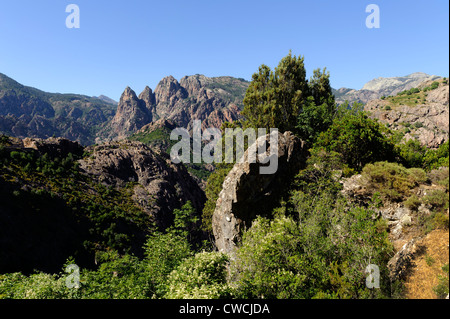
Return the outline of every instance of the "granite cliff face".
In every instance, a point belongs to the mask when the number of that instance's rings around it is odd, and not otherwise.
[[[116,114],[112,120],[110,126],[112,130],[112,134],[116,135],[118,139],[122,139],[146,124],[152,121],[152,115],[146,106],[145,100],[137,97],[135,92],[129,87],[127,87],[121,96],[118,106]],[[144,97],[148,100],[144,91],[141,96]]]
[[[132,134],[151,122],[161,119],[170,120],[179,126],[191,129],[194,120],[202,120],[202,128],[213,127],[220,127],[223,122],[237,120],[240,116],[240,111],[243,107],[242,103],[248,84],[246,80],[229,77],[222,77],[210,78],[202,75],[184,76],[179,82],[172,76],[165,77],[157,85],[154,92],[148,87],[137,97],[133,90],[127,87],[121,98],[114,118],[100,134],[97,141],[108,140],[119,140]]]

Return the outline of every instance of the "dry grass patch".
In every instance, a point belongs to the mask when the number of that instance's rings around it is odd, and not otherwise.
[[[444,275],[442,268],[442,266],[449,263],[449,230],[437,229],[431,232],[423,239],[419,245],[423,247],[422,253],[415,258],[412,265],[410,274],[406,280],[405,285],[405,297],[409,299],[437,299],[438,297],[432,288],[436,287],[439,283],[439,275]]]

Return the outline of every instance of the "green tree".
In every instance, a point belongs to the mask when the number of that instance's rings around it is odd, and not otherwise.
[[[335,110],[335,103],[329,80],[330,74],[325,70],[315,69],[309,83],[306,77],[306,72],[304,64],[304,58],[294,56],[290,53],[282,59],[273,71],[267,65],[260,65],[258,73],[254,74],[244,99],[244,108],[241,114],[245,117],[247,126],[255,128],[276,128],[280,131],[293,131],[306,141],[312,142],[320,131],[326,130],[331,123]]]
[[[425,147],[420,144],[420,142],[414,139],[410,139],[405,143],[403,143],[397,146],[397,153],[399,154],[401,163],[406,167],[422,167],[425,154],[427,150]]]
[[[259,128],[277,128],[282,131],[292,130],[296,125],[297,117],[307,98],[310,94],[304,65],[304,58],[293,56],[290,51],[289,54],[281,60],[273,72],[267,65],[260,65],[258,73],[253,74],[251,82],[244,98],[244,108],[241,114],[246,118],[248,127]]]
[[[311,145],[316,139],[321,132],[326,131],[331,124],[335,116],[336,110],[335,100],[332,91],[329,79],[330,76],[325,67],[323,71],[319,69],[314,70],[313,76],[309,82],[309,90],[311,94],[306,100],[302,109],[299,113],[296,131],[300,137]]]
[[[439,146],[439,148],[435,150],[431,149],[426,151],[426,152],[423,159],[423,168],[427,170],[438,169],[436,168],[443,167],[449,167],[449,141],[447,141]]]
[[[388,129],[376,121],[369,118],[362,111],[355,114],[349,112],[335,119],[330,127],[327,131],[320,134],[314,147],[322,147],[329,151],[337,152],[342,154],[344,162],[350,167],[359,171],[368,163],[385,160],[392,160],[395,158],[394,145],[390,138]]]

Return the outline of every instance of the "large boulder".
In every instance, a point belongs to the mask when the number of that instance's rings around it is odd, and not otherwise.
[[[237,162],[225,179],[212,218],[212,224],[217,250],[226,253],[232,253],[240,240],[243,230],[251,226],[251,222],[259,215],[264,216],[270,216],[273,210],[279,203],[280,199],[297,173],[306,164],[307,152],[304,142],[288,131],[283,134],[277,132],[278,146],[275,154],[270,154],[269,144],[270,134],[256,139],[257,149],[265,146],[266,156],[276,156],[278,163],[277,171],[272,174],[261,174],[260,168],[267,165],[263,160],[252,163],[248,161],[251,147],[244,153],[243,161]]]

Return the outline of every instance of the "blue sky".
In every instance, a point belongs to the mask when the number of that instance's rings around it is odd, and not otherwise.
[[[449,75],[449,4],[447,0],[408,1],[400,0],[342,0],[309,0],[257,0],[142,1],[66,0],[0,0],[0,71],[25,85],[32,86],[48,92],[77,93],[93,96],[103,94],[118,100],[125,87],[130,86],[139,94],[147,85],[154,89],[163,76],[172,75],[179,80],[183,75],[203,74],[210,76],[227,75],[249,79],[262,63],[273,68],[291,49],[293,54],[304,56],[308,77],[315,68],[327,67],[331,75],[331,83],[334,88],[347,87],[359,89],[368,81],[377,77],[403,76],[415,72],[422,72],[444,76]],[[368,15],[364,10],[372,2],[380,7],[380,29],[367,29],[365,22]],[[80,7],[80,29],[66,28],[66,6],[73,3]]]

